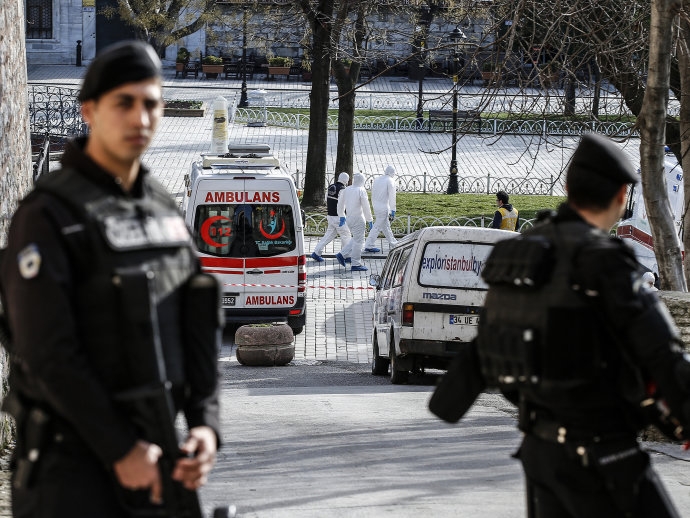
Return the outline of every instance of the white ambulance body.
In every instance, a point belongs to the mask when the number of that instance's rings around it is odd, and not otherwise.
[[[185,177],[186,189],[184,207],[185,221],[193,236],[204,271],[216,275],[222,285],[222,303],[227,323],[287,322],[295,333],[301,333],[305,323],[306,260],[303,236],[303,220],[296,189],[292,178],[282,170],[268,146],[230,147],[230,153],[223,155],[202,154],[202,160],[194,163],[189,174]]]
[[[638,176],[638,183],[629,190],[628,202],[625,219],[619,222],[616,232],[617,236],[623,239],[632,247],[639,262],[650,271],[658,275],[659,271],[654,250],[654,245],[642,192],[641,180]],[[667,154],[664,165],[667,192],[674,220],[676,231],[682,245],[682,220],[684,208],[683,179],[683,172],[680,165],[673,154]]]

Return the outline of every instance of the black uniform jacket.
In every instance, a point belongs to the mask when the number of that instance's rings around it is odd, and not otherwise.
[[[98,374],[90,365],[78,338],[74,299],[79,266],[74,264],[63,235],[80,226],[73,213],[60,201],[50,194],[35,191],[22,203],[13,217],[6,251],[0,270],[0,282],[3,292],[3,302],[12,335],[13,364],[10,379],[11,388],[30,400],[46,407],[70,426],[106,466],[123,457],[132,447],[137,439],[134,427],[126,417],[116,409],[111,396]],[[114,177],[91,160],[82,150],[86,139],[70,143],[63,159],[63,166],[78,171],[114,197],[142,197],[148,195],[144,177],[149,174],[143,166],[130,193],[125,192]],[[219,431],[217,395],[198,402],[197,408],[184,409],[189,427],[207,425]],[[78,259],[88,261],[88,256]]]

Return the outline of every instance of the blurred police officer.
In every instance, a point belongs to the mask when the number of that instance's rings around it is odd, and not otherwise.
[[[339,198],[341,191],[347,187],[350,179],[349,174],[345,172],[341,172],[338,177],[337,181],[329,186],[327,192],[327,219],[328,227],[323,237],[317,244],[311,255],[312,259],[318,262],[323,262],[324,260],[321,254],[324,247],[329,243],[338,235],[341,237],[341,249],[344,249],[348,244],[352,236],[347,224],[341,225],[337,207]]]
[[[684,358],[678,331],[655,293],[642,287],[640,268],[631,250],[608,232],[624,212],[627,185],[636,182],[635,170],[615,143],[599,135],[585,135],[575,152],[566,175],[567,202],[555,213],[517,238],[497,243],[482,274],[489,286],[477,341],[478,360],[486,383],[500,388],[519,408],[519,428],[526,434],[517,456],[522,462],[526,478],[529,517],[549,517],[679,517],[650,465],[649,455],[638,447],[637,432],[652,421],[676,439],[685,439],[690,418],[690,364]],[[662,400],[672,413],[666,416],[657,411]]]
[[[200,270],[175,202],[140,162],[162,115],[161,62],[151,47],[141,42],[122,42],[102,51],[89,66],[78,97],[91,134],[70,143],[62,159],[62,169],[41,178],[14,215],[0,272],[4,306],[11,334],[10,402],[3,407],[15,415],[18,431],[14,462],[12,504],[14,517],[115,517],[130,516],[122,507],[120,494],[137,493],[153,502],[161,502],[161,478],[157,464],[163,450],[145,439],[117,400],[142,381],[137,377],[151,367],[130,355],[132,338],[148,335],[149,325],[160,344],[158,372],[171,382],[174,411],[183,410],[189,430],[182,448],[189,456],[176,462],[172,476],[190,490],[202,486],[215,460],[219,428],[215,343],[195,344],[193,335],[217,336],[218,316],[201,317],[195,330],[184,325],[190,282]],[[139,295],[127,288],[145,277],[151,290]],[[150,323],[132,322],[126,316],[142,313],[150,316]],[[155,368],[156,354],[150,353]]]

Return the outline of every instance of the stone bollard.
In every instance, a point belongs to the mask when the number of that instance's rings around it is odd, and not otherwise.
[[[294,357],[295,350],[293,330],[285,323],[272,323],[270,324],[250,324],[239,327],[235,334],[236,358],[240,364],[252,366],[280,366],[288,364]]]

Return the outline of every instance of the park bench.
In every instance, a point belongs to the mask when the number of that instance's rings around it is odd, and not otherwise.
[[[193,60],[185,63],[182,71],[180,72],[176,71],[176,78],[179,72],[181,74],[182,78],[186,78],[188,74],[193,73],[195,78],[198,78],[198,75],[201,68],[200,61]]]
[[[475,110],[457,110],[457,129],[464,131],[470,130],[474,127],[477,133],[481,134],[481,115],[479,111]],[[429,132],[431,132],[433,126],[437,123],[442,123],[444,133],[446,130],[446,124],[448,123],[452,131],[453,112],[450,110],[429,110]]]

